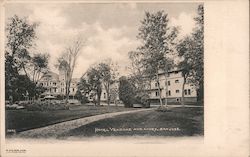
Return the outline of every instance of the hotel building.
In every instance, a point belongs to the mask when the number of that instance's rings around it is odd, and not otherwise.
[[[43,76],[39,82],[39,83],[43,88],[44,86],[46,90],[43,94],[42,92],[41,98],[42,97],[49,95],[57,97],[59,96],[64,97],[66,93],[66,91],[65,86],[66,88],[65,81],[65,77],[63,72],[61,71],[59,71],[59,74],[57,74],[53,72],[50,71],[44,75]],[[70,99],[74,99],[75,93],[76,95],[77,88],[77,84],[79,80],[78,78],[72,78],[70,86],[70,90],[69,97]]]

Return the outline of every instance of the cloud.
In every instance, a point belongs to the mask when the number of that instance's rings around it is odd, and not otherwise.
[[[40,24],[37,28],[36,32],[38,38],[36,42],[36,51],[45,52],[49,53],[51,57],[50,62],[50,68],[56,72],[57,70],[54,66],[58,57],[76,36],[81,36],[86,39],[86,43],[78,60],[74,75],[73,77],[80,77],[87,69],[90,65],[102,59],[111,58],[120,65],[121,74],[126,71],[125,67],[129,65],[129,61],[127,53],[132,50],[135,50],[139,43],[136,36],[140,22],[144,15],[144,11],[151,8],[152,10],[167,9],[170,15],[170,24],[173,26],[177,25],[181,27],[181,36],[191,33],[194,26],[193,16],[194,12],[189,11],[182,5],[176,8],[168,4],[159,4],[155,5],[151,4],[127,3],[107,4],[103,5],[89,4],[81,4],[76,3],[72,4],[42,4],[8,5],[6,17],[9,17],[16,13],[21,16],[27,16],[31,22],[39,22]]]
[[[181,12],[177,18],[172,17],[171,19],[170,17],[170,25],[173,26],[179,26],[180,28],[180,36],[182,37],[190,34],[192,31],[195,25],[194,18],[194,14],[191,13]]]
[[[105,28],[98,22],[90,24],[83,22],[77,28],[73,27],[68,27],[68,23],[67,18],[61,15],[63,8],[59,8],[55,6],[33,7],[33,13],[29,17],[30,22],[39,22],[39,25],[36,31],[38,39],[36,42],[37,47],[37,51],[49,53],[51,57],[50,60],[50,66],[51,70],[56,71],[55,65],[57,59],[64,50],[72,41],[77,36],[82,36],[86,41],[85,45],[82,50],[82,52],[78,59],[76,68],[73,77],[80,77],[87,69],[90,65],[98,61],[108,58],[110,58],[121,65],[119,70],[123,71],[124,67],[128,64],[127,52],[132,50],[136,48],[138,41],[132,39],[127,36],[130,28],[126,27],[113,27]]]
[[[115,62],[117,62],[120,66],[120,70],[122,74],[125,69],[125,67],[128,63],[127,59],[128,61],[127,53],[132,50],[136,48],[138,44],[138,41],[134,40],[131,39],[125,36],[124,35],[127,29],[126,27],[118,28],[113,28],[105,29],[99,24],[97,23],[93,25],[92,24],[91,29],[95,30],[96,34],[88,38],[88,40],[85,47],[83,48],[82,53],[78,60],[78,66],[76,67],[80,67],[82,68],[77,68],[75,72],[75,75],[80,75],[87,70],[88,66],[94,63],[105,59],[110,58]]]

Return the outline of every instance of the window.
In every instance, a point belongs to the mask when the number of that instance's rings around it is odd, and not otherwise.
[[[185,88],[184,93],[186,96],[187,94],[187,90]]]
[[[191,91],[192,90],[188,89],[188,95],[191,95]]]
[[[156,81],[155,86],[156,87],[158,87],[158,83]]]
[[[171,91],[169,89],[168,94],[170,97],[171,95]]]
[[[170,81],[168,81],[168,86],[170,86]]]
[[[176,100],[178,103],[180,99],[178,98],[176,98]]]
[[[56,92],[56,87],[54,90],[55,94]]]
[[[157,90],[155,93],[155,96],[159,96],[159,94]]]
[[[176,93],[179,93],[181,91],[177,90],[176,89]]]
[[[104,93],[104,99],[106,99],[106,93]]]
[[[74,93],[74,89],[73,87],[73,91]]]
[[[43,83],[41,83],[41,86],[43,86]]]
[[[175,80],[175,83],[179,83],[179,80]]]

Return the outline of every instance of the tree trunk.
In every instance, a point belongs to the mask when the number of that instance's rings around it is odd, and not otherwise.
[[[97,106],[100,106],[100,99],[101,95],[98,94],[97,97]]]
[[[66,91],[65,92],[66,96],[65,103],[67,104],[68,103],[69,95],[68,86],[68,82],[66,80],[66,85],[65,89]]]
[[[110,94],[109,89],[110,91],[109,86],[109,84],[104,84],[105,90],[106,90],[107,98],[107,105],[110,106]]]
[[[107,103],[109,107],[110,105],[110,94],[108,89],[107,91]]]
[[[165,106],[168,106],[167,102],[168,96],[168,78],[167,80],[168,76],[168,70],[167,70],[164,76],[165,76],[165,81],[166,93]]]
[[[184,80],[182,86],[182,95],[181,104],[183,108],[185,104],[184,103],[184,90],[186,89],[184,89],[186,81],[185,75],[184,78],[183,76]]]
[[[161,95],[161,92],[159,79],[159,75],[158,74],[156,75],[157,77],[158,90],[160,103],[160,106],[163,106]]]

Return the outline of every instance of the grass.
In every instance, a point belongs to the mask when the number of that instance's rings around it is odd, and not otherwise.
[[[17,132],[23,131],[27,130],[41,127],[66,121],[96,115],[106,113],[117,112],[121,111],[134,110],[134,108],[114,107],[116,106],[109,107],[105,106],[88,106],[80,105],[82,106],[77,106],[73,107],[69,110],[44,111],[28,111],[24,109],[25,110],[6,110],[5,114],[6,132],[7,134],[11,133],[7,130],[14,130]]]
[[[69,131],[61,136],[61,138],[72,136],[81,137],[104,136],[185,136],[204,135],[204,125],[203,108],[173,108],[169,111],[165,112],[161,112],[154,110],[147,111],[116,116],[116,117],[106,119],[94,122]],[[112,128],[118,129],[115,132]]]

